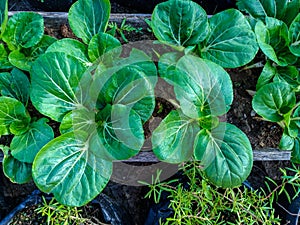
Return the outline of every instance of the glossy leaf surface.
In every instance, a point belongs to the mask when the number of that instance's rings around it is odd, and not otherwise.
[[[118,39],[117,39],[110,35],[105,33],[99,33],[95,35],[94,35],[89,43],[88,48],[88,54],[91,61],[94,62],[100,59],[101,55],[102,57],[101,61],[104,61],[104,64],[108,64],[111,65],[114,60],[121,54],[121,44]],[[115,51],[112,54],[111,51]]]
[[[109,181],[112,171],[112,162],[103,160],[98,148],[91,143],[92,138],[84,132],[69,132],[51,141],[39,151],[33,164],[33,177],[36,184],[42,191],[49,193],[53,193],[55,198],[62,204],[73,206],[81,206],[87,203],[97,196],[103,189]]]
[[[286,66],[292,64],[296,61],[296,56],[291,53],[288,46],[289,42],[288,29],[286,24],[281,21],[267,16],[266,21],[266,26],[262,21],[258,21],[255,27],[255,31],[258,43],[261,49],[266,56],[270,59],[276,63],[281,66]]]
[[[30,96],[33,104],[40,112],[56,121],[61,121],[64,115],[68,112],[82,105],[82,97],[87,90],[80,89],[81,79],[87,68],[78,59],[64,53],[54,52],[44,54],[36,60],[32,67],[31,76],[32,87]]]
[[[207,35],[209,29],[207,19],[207,15],[204,9],[196,3],[192,1],[176,0],[171,0],[158,4],[155,8],[152,15],[152,29],[155,35],[158,40],[172,45],[181,46],[188,46],[195,45],[204,40]]]
[[[213,16],[209,19],[210,31],[208,36],[203,43],[199,45],[199,51],[201,56],[214,62],[225,68],[235,68],[246,64],[250,62],[255,56],[258,50],[258,46],[257,44],[255,35],[250,25],[244,15],[238,11],[234,9],[230,9],[219,13]]]
[[[110,4],[109,0],[97,0],[89,1],[83,0],[79,0],[73,4],[69,11],[68,18],[70,26],[72,30],[76,36],[82,39],[85,44],[89,43],[93,36],[100,32],[105,32],[108,22],[110,14]]]
[[[295,92],[292,92],[291,87],[287,83],[283,82],[277,82],[273,83],[267,84],[258,90],[255,95],[252,102],[253,109],[261,116],[266,119],[273,122],[278,122],[283,120],[285,114],[289,113],[294,106],[296,102]]]
[[[292,53],[298,57],[300,57],[300,13],[298,13],[298,15],[293,21],[289,29],[289,38],[291,42],[290,49]]]
[[[52,44],[47,50],[47,52],[62,52],[72,56],[76,58],[82,62],[87,64],[89,63],[87,51],[87,46],[81,42],[74,39],[69,38],[66,38],[59,40]]]
[[[144,143],[144,133],[141,119],[139,115],[133,110],[128,106],[117,104],[116,105],[108,106],[98,114],[98,135],[102,144],[104,151],[114,160],[118,160],[127,159],[137,154],[140,150]]]
[[[0,90],[1,95],[11,97],[16,99],[23,103],[26,106],[28,102],[29,97],[30,85],[28,78],[22,71],[15,68],[10,72],[12,73],[0,73]]]
[[[2,38],[8,45],[12,51],[18,47],[29,48],[39,43],[43,36],[44,32],[44,21],[42,16],[36,13],[30,12],[21,12],[13,15],[8,21],[7,26]]]
[[[4,152],[4,156],[2,164],[3,164],[3,171],[5,175],[9,178],[11,182],[15,183],[22,184],[26,183],[32,180],[32,172],[31,174],[32,168],[32,164],[25,163],[20,161],[16,159],[10,154],[9,149],[6,149],[2,152]]]
[[[180,163],[188,160],[192,157],[193,153],[194,142],[196,135],[200,130],[200,128],[196,122],[187,117],[179,111],[171,111],[168,115],[153,132],[152,137],[152,141],[153,151],[156,156],[162,161],[173,163]]]
[[[10,147],[12,156],[21,162],[32,163],[36,155],[41,148],[51,140],[54,138],[54,134],[52,128],[45,122],[49,122],[44,118],[42,118],[37,121],[30,124],[29,129],[27,132],[21,135],[14,136],[11,143]]]
[[[252,150],[250,142],[245,134],[235,126],[230,124],[221,123],[220,125],[211,131],[203,130],[198,133],[195,143],[195,158],[201,161],[204,167],[204,175],[213,183],[218,186],[227,187],[234,187],[239,185],[247,178],[251,171],[253,160]]]
[[[0,137],[1,135],[12,134],[19,135],[27,131],[30,120],[30,116],[27,115],[26,109],[21,102],[13,98],[2,96],[0,98]]]

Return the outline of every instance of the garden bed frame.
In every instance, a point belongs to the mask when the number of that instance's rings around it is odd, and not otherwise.
[[[257,149],[253,150],[254,161],[281,161],[290,160],[291,156],[291,151],[282,151],[276,148],[264,148],[262,149]],[[142,28],[144,30],[148,28],[148,26],[144,19],[151,19],[151,14],[111,14],[110,22],[116,22],[119,26],[124,18],[126,18],[126,22],[134,27]],[[44,19],[45,27],[55,30],[60,30],[60,25],[68,23],[68,12],[38,12]],[[152,151],[142,151],[138,155],[127,160],[121,162],[140,163],[155,163],[160,162],[153,153]],[[19,11],[9,11],[9,16],[15,15]],[[0,164],[4,158],[2,152],[0,152]]]

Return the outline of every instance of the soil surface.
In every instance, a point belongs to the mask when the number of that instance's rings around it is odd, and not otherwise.
[[[231,77],[234,88],[234,100],[230,110],[226,117],[227,122],[234,124],[246,133],[254,150],[268,147],[277,148],[282,130],[276,124],[263,121],[256,115],[251,106],[252,97],[251,93],[255,90],[255,84],[262,69],[243,70],[241,68],[227,70]],[[111,181],[104,191],[108,195],[125,208],[135,221],[135,224],[143,224],[148,212],[151,202],[143,198],[147,191],[146,187],[138,186],[137,187],[117,184]],[[1,169],[0,174],[0,222],[3,217],[24,199],[36,188],[33,183],[22,185],[12,184],[4,175]],[[290,166],[290,162],[284,161],[276,162],[254,162],[254,166],[251,175],[248,179],[254,188],[262,186],[266,176],[276,180],[280,180],[280,175],[279,168],[283,167]],[[172,104],[164,100],[165,98],[157,97],[157,105],[152,117],[164,118],[173,107]],[[74,37],[67,24],[61,24],[59,31],[45,28],[45,33],[59,38],[68,37]],[[28,10],[40,11],[39,9],[33,8],[24,0],[10,0],[8,9],[17,11]],[[132,42],[139,40],[153,40],[154,36],[145,29],[141,32],[135,32],[125,33],[126,37]],[[112,12],[136,12],[136,11],[120,5],[112,1]],[[5,136],[0,138],[0,144],[8,144],[12,138]],[[153,129],[146,123],[145,128],[147,138]],[[58,126],[53,122],[53,127]],[[118,38],[124,43],[121,37]]]

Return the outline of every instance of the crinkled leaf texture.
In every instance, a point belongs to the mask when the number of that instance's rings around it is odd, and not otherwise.
[[[228,68],[235,68],[246,64],[253,60],[258,50],[258,46],[257,44],[255,35],[249,23],[244,15],[237,10],[233,9],[229,9],[212,16],[209,20],[210,31],[208,36],[204,42],[199,45],[199,52],[202,57],[210,60],[218,64],[223,67]]]
[[[284,120],[284,115],[290,112],[296,103],[296,98],[295,94],[292,90],[290,85],[284,82],[272,82],[274,83],[267,84],[260,88],[256,93],[253,99],[252,104],[253,108],[259,115],[268,120],[274,122],[279,122]]]
[[[6,96],[14,98],[18,100],[24,104],[26,106],[28,102],[29,96],[30,84],[28,78],[21,70],[15,68],[10,72],[12,73],[5,72],[7,73],[0,73],[0,92],[2,96]]]
[[[16,135],[12,140],[10,147],[12,156],[21,162],[32,163],[36,155],[41,148],[51,140],[54,138],[54,134],[52,128],[47,124],[48,120],[46,118],[42,118],[37,121],[30,124],[29,129],[28,131],[21,135]]]
[[[207,35],[209,28],[207,20],[207,15],[205,11],[201,6],[196,3],[192,1],[178,0],[171,0],[158,4],[155,8],[152,15],[152,29],[157,39],[168,44],[179,46],[184,46],[184,47],[198,44],[199,42],[204,40]]]
[[[291,42],[290,49],[291,52],[298,57],[300,57],[300,13],[298,13],[298,15],[293,21],[289,29],[289,38]]]
[[[61,121],[64,115],[71,110],[75,109],[83,104],[83,100],[82,96],[88,91],[83,88],[81,79],[86,70],[86,66],[76,58],[65,53],[57,52],[52,52],[44,54],[35,61],[32,67],[31,74],[32,89],[30,95],[32,103],[40,112],[56,121]]]
[[[266,25],[262,21],[258,21],[255,26],[255,31],[258,43],[261,49],[266,56],[270,59],[276,63],[281,66],[286,66],[295,63],[297,59],[296,56],[291,53],[289,49],[289,37],[288,28],[286,24],[279,20],[271,17],[266,17]]]
[[[70,26],[72,30],[76,36],[82,39],[85,44],[89,43],[93,36],[100,32],[105,32],[108,22],[110,14],[110,0],[97,0],[89,1],[83,0],[79,0],[73,4],[69,11],[68,18]]]
[[[18,47],[29,48],[34,46],[39,43],[43,36],[44,32],[44,21],[42,16],[36,13],[30,12],[21,12],[12,16],[8,21],[7,26],[2,38],[8,45],[11,50],[17,49]]]
[[[162,72],[161,77],[174,86],[174,89],[177,99],[180,103],[182,112],[190,118],[197,118],[209,115],[216,116],[220,116],[224,114],[228,111],[233,100],[233,92],[231,79],[226,71],[220,66],[208,60],[190,55],[186,55],[180,58],[178,57],[176,53],[169,53],[161,56],[159,63],[159,71]],[[177,63],[174,64],[174,59],[178,59]]]
[[[82,131],[65,133],[59,137],[52,140],[40,150],[35,159],[33,164],[32,171],[34,180],[39,189],[47,193],[53,193],[55,197],[60,203],[71,206],[81,206],[87,203],[97,196],[104,188],[108,182],[112,173],[112,162],[102,159],[101,149],[93,143],[93,135]]]
[[[211,131],[205,130],[201,130],[197,135],[195,143],[195,158],[201,161],[204,167],[204,174],[211,182],[218,186],[225,187],[234,187],[240,185],[249,175],[251,171],[253,162],[252,148],[250,142],[245,134],[235,126],[227,123],[220,123],[220,125]]]
[[[30,120],[30,116],[27,113],[26,109],[23,104],[19,101],[13,98],[2,96],[0,98],[0,136],[3,135],[12,134],[19,135],[27,131]]]

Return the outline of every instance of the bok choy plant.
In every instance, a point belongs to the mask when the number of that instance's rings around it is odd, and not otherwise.
[[[249,63],[256,55],[258,48],[255,35],[248,21],[238,10],[230,9],[219,13],[209,18],[201,6],[191,1],[177,0],[170,0],[159,4],[154,9],[151,22],[152,30],[159,41],[174,48],[174,52],[165,54],[160,57],[158,66],[159,70],[159,75],[173,86],[176,98],[179,103],[179,108],[170,112],[170,113],[153,132],[152,141],[154,152],[160,160],[171,163],[179,163],[193,158],[200,161],[205,175],[212,183],[224,187],[232,187],[240,185],[250,173],[253,159],[251,145],[246,135],[236,126],[220,121],[220,117],[227,113],[233,100],[233,92],[232,85],[229,75],[222,67],[235,68]]]
[[[253,99],[253,107],[256,112],[266,120],[277,123],[283,128],[283,134],[279,146],[281,150],[292,150],[292,161],[298,163],[300,162],[299,136],[300,126],[298,94],[300,90],[300,63],[299,59],[300,53],[300,0],[294,0],[290,1],[286,0],[262,1],[255,0],[249,1],[239,0],[237,4],[240,10],[246,11],[250,16],[255,31],[259,46],[267,59],[256,86],[257,92]]]

